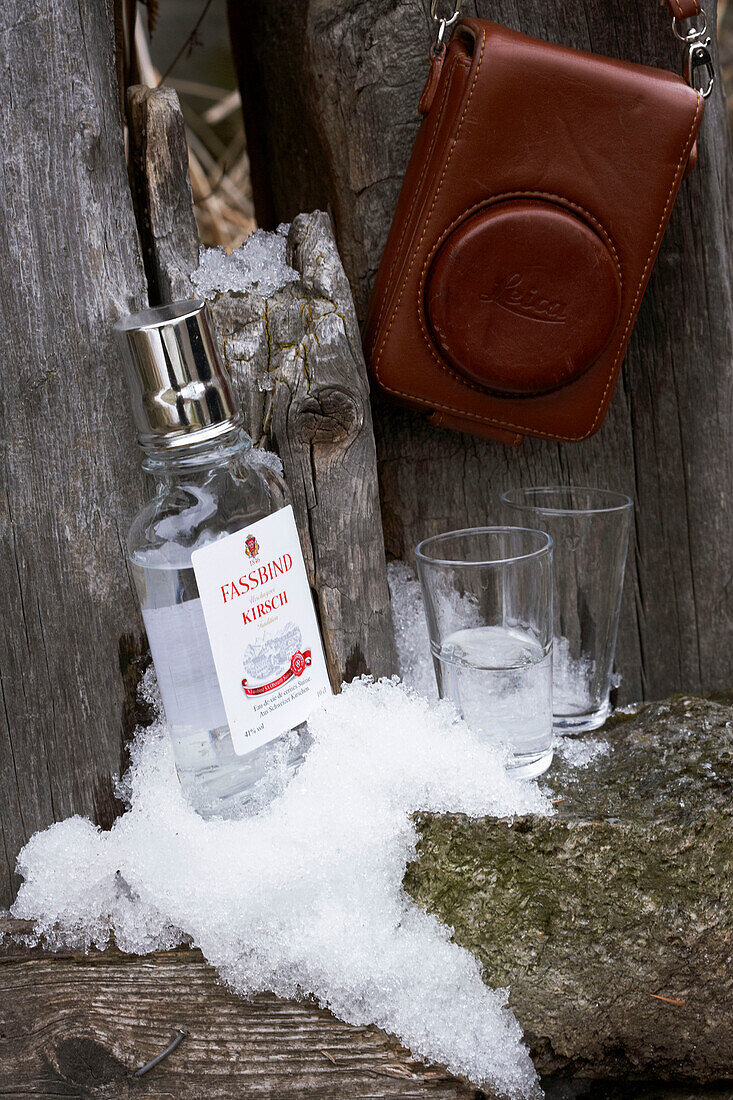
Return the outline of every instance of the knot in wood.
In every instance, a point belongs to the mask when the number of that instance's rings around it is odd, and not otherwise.
[[[51,1063],[60,1081],[75,1088],[88,1090],[90,1095],[121,1098],[122,1094],[127,1094],[124,1084],[131,1079],[131,1072],[114,1054],[95,1038],[85,1035],[72,1035],[59,1040],[51,1051]]]
[[[360,401],[340,387],[332,386],[319,389],[308,394],[299,405],[296,413],[297,435],[303,443],[339,444],[359,432],[363,423],[363,413]]]

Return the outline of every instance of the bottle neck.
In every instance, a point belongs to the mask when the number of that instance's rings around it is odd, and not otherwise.
[[[195,435],[187,442],[176,447],[164,450],[159,448],[144,448],[143,470],[157,478],[169,482],[179,477],[190,477],[216,467],[225,467],[252,449],[252,440],[242,427],[235,425],[232,429],[212,439],[197,443]]]

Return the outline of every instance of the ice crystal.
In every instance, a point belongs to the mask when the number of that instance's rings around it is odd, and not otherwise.
[[[195,291],[201,297],[212,299],[225,292],[239,293],[254,292],[267,297],[289,283],[297,281],[300,276],[287,262],[286,251],[288,225],[280,225],[275,233],[262,230],[255,230],[240,247],[229,254],[222,247],[210,248],[201,248],[199,266],[192,276],[192,283]]]

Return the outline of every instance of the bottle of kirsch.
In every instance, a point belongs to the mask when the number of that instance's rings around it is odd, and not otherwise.
[[[250,801],[260,804],[288,770],[297,767],[304,750],[304,722],[317,703],[331,692],[318,626],[291,506],[276,510],[260,463],[253,461],[251,440],[243,429],[238,401],[214,340],[205,303],[194,299],[124,317],[115,327],[125,343],[134,418],[144,456],[143,467],[156,481],[155,495],[134,518],[128,540],[128,552],[172,740],[178,774],[190,800],[205,817],[233,810]]]

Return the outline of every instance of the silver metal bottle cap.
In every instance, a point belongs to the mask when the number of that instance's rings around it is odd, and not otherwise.
[[[123,317],[113,327],[126,346],[126,364],[134,418],[141,446],[167,449],[193,442],[205,442],[242,423],[241,411],[231,379],[221,358],[212,330],[206,303],[198,298],[150,309]]]

